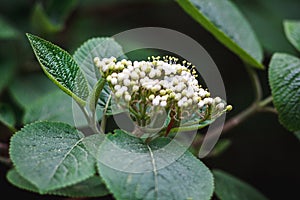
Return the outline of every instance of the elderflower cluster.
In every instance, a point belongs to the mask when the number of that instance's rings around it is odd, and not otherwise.
[[[189,109],[194,108],[201,109],[201,108],[213,105],[217,110],[222,111],[225,109],[231,109],[227,107],[220,97],[212,98],[207,90],[202,88],[198,83],[197,79],[197,73],[193,66],[185,61],[181,64],[177,63],[178,59],[173,57],[165,56],[161,61],[159,56],[158,58],[152,57],[152,60],[144,61],[132,61],[124,59],[120,61],[113,57],[100,59],[97,57],[94,58],[94,62],[111,87],[114,94],[117,100],[125,100],[126,103],[144,100],[146,104],[156,107],[173,108],[182,108]]]

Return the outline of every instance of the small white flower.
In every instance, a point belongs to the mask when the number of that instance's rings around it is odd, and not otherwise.
[[[225,106],[225,104],[224,103],[220,103],[216,105],[216,108],[220,111],[224,110]]]
[[[213,99],[211,98],[206,98],[203,100],[205,104],[210,105],[213,103]]]
[[[125,97],[124,96],[125,101],[129,102],[131,100],[131,96],[128,94],[126,94]]]
[[[123,83],[125,86],[129,86],[131,81],[129,79],[125,79],[124,78]]]
[[[116,85],[118,82],[117,78],[111,78],[111,81],[110,81],[112,85]]]
[[[205,105],[204,101],[200,100],[202,101],[197,102],[199,103],[197,104],[199,108],[201,108]]]
[[[152,103],[154,106],[158,106],[160,103],[159,99],[158,98],[154,98],[152,101]]]
[[[160,105],[163,107],[165,107],[167,104],[167,102],[165,101],[161,101]]]

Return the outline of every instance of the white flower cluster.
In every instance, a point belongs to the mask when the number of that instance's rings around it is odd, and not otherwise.
[[[176,107],[188,109],[197,107],[197,109],[212,105],[218,110],[222,111],[227,107],[220,97],[211,98],[209,92],[201,87],[196,79],[197,73],[193,66],[189,63],[184,62],[181,64],[175,63],[178,59],[166,56],[161,61],[159,56],[156,58],[152,57],[152,61],[136,61],[124,60],[118,61],[113,57],[100,60],[98,57],[94,58],[94,62],[110,85],[117,99],[122,99],[127,102],[144,99],[149,104],[153,106],[158,106],[167,108]]]

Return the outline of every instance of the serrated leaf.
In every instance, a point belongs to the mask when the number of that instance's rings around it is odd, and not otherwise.
[[[252,186],[223,171],[219,170],[213,170],[213,172],[215,183],[215,192],[217,196],[220,200],[267,200],[267,198],[256,189]]]
[[[35,36],[31,34],[26,34],[28,38],[36,56],[42,68],[47,76],[61,89],[77,101],[81,105],[85,105],[85,101],[89,94],[87,82],[77,63],[73,60],[72,56],[64,50],[57,46],[39,37]]]
[[[42,74],[31,74],[29,75],[16,77],[12,83],[9,87],[9,90],[12,96],[16,102],[17,103],[23,108],[25,108],[29,106],[37,99],[52,91],[58,91],[59,89],[55,87],[55,86],[47,77]]]
[[[1,16],[0,19],[0,28],[1,26],[0,33],[0,39],[13,39],[18,37],[19,35],[19,31],[16,29],[11,25],[4,19]]]
[[[50,191],[46,194],[65,196],[72,197],[98,197],[107,195],[109,193],[99,176],[94,176],[74,185],[64,188],[56,190]],[[7,178],[10,183],[19,188],[33,192],[39,193],[38,189],[32,184],[24,178],[13,168],[13,169],[9,170],[7,174]]]
[[[287,20],[285,21],[284,22],[284,29],[286,36],[292,45],[299,51],[300,51],[300,21],[292,20]]]
[[[56,122],[38,122],[26,126],[15,134],[11,139],[10,146],[10,157],[14,164],[19,174],[26,179],[36,187],[37,187],[40,193],[45,193],[51,190],[62,188],[82,181],[92,176],[95,172],[95,162],[92,156],[88,152],[82,142],[84,138],[83,134],[67,124]]]
[[[171,141],[166,138],[160,138],[151,142],[148,146],[141,139],[131,136],[121,130],[117,130],[114,134],[110,134],[103,142],[100,147],[98,155],[98,169],[109,190],[111,191],[116,199],[129,199],[133,200],[138,199],[158,199],[165,200],[174,199],[202,199],[200,200],[210,199],[213,192],[213,179],[211,174],[207,167],[202,162],[181,146],[176,143],[169,149],[164,148]],[[183,154],[178,154],[180,152]]]
[[[280,123],[286,128],[290,131],[294,132],[300,130],[300,89],[300,59],[291,55],[286,54],[282,53],[276,53],[272,56],[269,68],[269,83],[271,88],[271,92],[273,97],[273,102],[278,112],[279,118]]]
[[[257,68],[261,69],[265,68],[262,63],[263,57],[263,52],[259,42],[257,39],[255,34],[250,25],[246,19],[236,6],[231,2],[227,0],[177,0],[177,1],[181,7],[199,23],[210,32],[222,43],[228,48],[236,54],[244,61],[250,65]]]
[[[59,90],[55,91],[47,94],[36,100],[25,109],[25,114],[23,119],[23,123],[25,124],[37,121],[41,121],[45,120],[52,121],[58,121],[74,125],[74,122],[72,106],[72,98],[67,95],[63,92]],[[83,123],[86,119],[82,119]]]
[[[2,123],[9,128],[12,129],[14,128],[16,121],[15,115],[12,109],[9,105],[5,104],[0,104],[0,122]]]

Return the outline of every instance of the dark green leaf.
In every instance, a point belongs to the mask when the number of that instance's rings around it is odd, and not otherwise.
[[[160,138],[147,145],[140,139],[129,135],[125,132],[121,130],[117,130],[114,134],[109,134],[100,147],[98,157],[98,169],[109,190],[112,192],[116,199],[129,199],[133,200],[138,199],[159,199],[163,200],[176,199],[196,199],[207,200],[211,198],[213,191],[213,180],[212,175],[208,169],[203,163],[184,148],[176,143],[172,143],[168,138]],[[167,149],[166,145],[170,145]]]
[[[50,191],[46,194],[58,195],[62,196],[75,197],[98,197],[107,195],[109,193],[102,181],[100,177],[96,176],[87,179],[81,182],[71,186],[64,188],[56,190]],[[37,188],[32,184],[24,178],[13,168],[14,169],[9,170],[7,174],[7,178],[9,182],[18,187],[29,191],[38,193],[39,192]]]
[[[15,115],[12,109],[9,105],[4,104],[0,104],[0,122],[2,123],[9,128],[13,129],[15,125],[16,121]]]
[[[284,28],[286,36],[291,43],[299,52],[300,50],[300,21],[291,20],[287,20],[285,21],[284,22]]]
[[[36,187],[37,187],[40,193],[45,193],[51,190],[58,189],[81,182],[95,174],[95,162],[93,158],[86,149],[82,142],[84,139],[83,134],[78,131],[74,128],[66,124],[55,122],[38,122],[26,126],[15,134],[11,139],[10,146],[10,157],[14,164],[19,174],[26,179]]]
[[[29,40],[37,58],[42,68],[48,77],[56,84],[65,92],[77,101],[80,105],[84,105],[85,101],[88,96],[88,87],[87,82],[84,76],[79,67],[73,59],[71,55],[70,55],[65,51],[59,47],[43,39],[33,35],[27,34]]]
[[[248,22],[243,15],[235,5],[231,2],[227,0],[177,0],[180,6],[198,22],[205,28],[209,31],[221,42],[240,57],[243,60],[250,65],[258,68],[263,69],[264,67],[262,63],[263,55],[262,49],[258,41],[254,32]]]
[[[31,19],[31,23],[34,29],[39,32],[46,33],[55,33],[61,31],[64,27],[65,21],[70,14],[74,9],[76,6],[78,2],[78,0],[69,0],[61,1],[57,0],[53,0],[51,1],[45,2],[46,5],[44,6],[39,2],[35,4],[32,14]]]
[[[220,170],[213,170],[213,172],[215,183],[215,192],[217,196],[221,200],[267,200],[267,198],[257,190],[250,185],[236,178],[231,175]]]
[[[0,39],[13,39],[18,37],[19,36],[19,32],[11,25],[5,20],[1,17],[0,18],[0,28],[1,26],[0,33]]]
[[[279,116],[279,120],[283,126],[287,128],[290,131],[296,131],[300,130],[300,94],[300,59],[296,57],[287,54],[281,53],[277,53],[272,56],[269,69],[269,81],[273,98],[273,102],[278,112]]]
[[[48,93],[59,89],[43,74],[31,74],[29,75],[18,77],[16,77],[13,82],[9,87],[10,92],[12,95],[15,101],[23,108],[25,108],[31,105],[34,101]]]
[[[276,52],[284,52],[294,54],[295,50],[291,44],[287,40],[284,33],[282,25],[282,21],[287,17],[291,17],[296,19],[300,17],[300,13],[298,8],[300,5],[300,1],[290,0],[284,0],[286,1],[278,0],[257,0],[253,1],[245,0],[232,0],[241,10],[246,17],[253,28],[257,36],[265,50],[267,54],[271,55]]]
[[[14,62],[1,62],[0,67],[0,92],[5,88],[6,88],[8,84],[9,84],[13,77],[16,65],[16,63]]]

